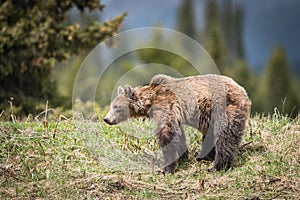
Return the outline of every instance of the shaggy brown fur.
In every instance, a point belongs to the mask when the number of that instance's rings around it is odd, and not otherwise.
[[[197,158],[198,161],[205,159],[215,158],[215,168],[220,171],[223,167],[227,169],[231,167],[243,135],[251,103],[244,89],[231,79],[225,76],[213,75],[209,75],[190,77],[178,79],[163,75],[156,75],[152,79],[149,85],[133,89],[129,85],[119,89],[119,94],[111,105],[111,109],[103,121],[109,124],[116,124],[130,117],[146,116],[153,119],[157,127],[155,131],[158,137],[165,161],[165,172],[172,173],[175,171],[178,159],[188,159],[188,150],[182,125],[186,124],[195,128],[202,132],[203,136],[203,146],[200,154]]]

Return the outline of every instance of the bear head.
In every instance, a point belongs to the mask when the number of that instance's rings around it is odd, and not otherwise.
[[[118,87],[118,93],[117,97],[113,100],[110,106],[110,110],[103,120],[106,124],[114,125],[126,120],[130,117],[133,117],[148,116],[148,112],[151,106],[152,98],[152,93],[150,87],[151,86],[145,86],[137,88],[133,88],[128,85],[123,86],[125,87]]]
[[[133,89],[131,86],[127,85],[123,86],[125,87],[118,87],[118,94],[116,98],[112,101],[110,106],[110,110],[107,114],[103,120],[104,120],[104,122],[110,125],[118,124],[119,123],[126,120],[130,117],[130,107],[129,109],[130,98],[132,95]]]

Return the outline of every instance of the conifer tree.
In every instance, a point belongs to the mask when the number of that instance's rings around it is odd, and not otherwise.
[[[205,22],[204,39],[204,45],[209,54],[212,58],[221,72],[222,73],[223,73],[225,64],[225,47],[221,31],[221,28],[220,15],[217,3],[215,0],[209,0],[207,2],[205,16],[206,24]]]
[[[71,0],[67,1],[29,1],[17,0],[13,1],[5,0],[0,3],[0,92],[0,110],[7,108],[7,99],[14,97],[15,101],[15,105],[23,105],[22,110],[25,115],[35,110],[37,104],[43,103],[47,100],[51,101],[59,99],[56,90],[55,83],[52,76],[53,69],[57,63],[68,59],[73,55],[77,55],[84,50],[92,48],[101,41],[115,34],[124,18],[123,14],[110,21],[100,24],[96,21],[83,28],[77,23],[68,24],[65,19],[67,12],[74,8],[83,12],[87,7],[90,11],[101,10],[105,7],[98,0],[84,1]]]
[[[258,101],[256,107],[259,111],[262,111],[272,113],[275,107],[281,112],[290,114],[294,116],[299,110],[300,106],[299,95],[294,84],[294,80],[291,74],[290,68],[286,56],[285,51],[283,47],[278,46],[274,48],[270,58],[265,68],[261,84],[259,88],[258,95]]]
[[[193,13],[194,4],[193,0],[182,0],[181,4],[178,11],[177,24],[177,30],[193,38],[195,38],[196,34],[195,21],[194,11]]]
[[[224,0],[223,10],[222,15],[222,32],[224,37],[224,41],[227,49],[226,50],[227,53],[226,56],[228,64],[230,65],[233,63],[235,59],[244,59],[244,49],[242,37],[243,29],[244,12],[243,8],[239,5],[237,4],[233,4],[232,0]]]
[[[244,12],[242,7],[238,6],[237,6],[234,13],[234,22],[235,26],[234,31],[235,32],[234,36],[235,44],[236,56],[241,59],[245,58],[245,53],[242,36],[243,32],[243,28]]]

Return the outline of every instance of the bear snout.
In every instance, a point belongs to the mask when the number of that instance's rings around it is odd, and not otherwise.
[[[104,118],[103,121],[108,124],[111,125],[115,125],[116,124],[115,120],[109,120],[109,118]]]

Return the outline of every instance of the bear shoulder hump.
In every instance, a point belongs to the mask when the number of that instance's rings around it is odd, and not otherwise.
[[[156,76],[152,77],[150,84],[151,85],[158,85],[167,84],[175,80],[176,79],[169,76],[161,74],[157,74],[159,75],[154,75]]]

